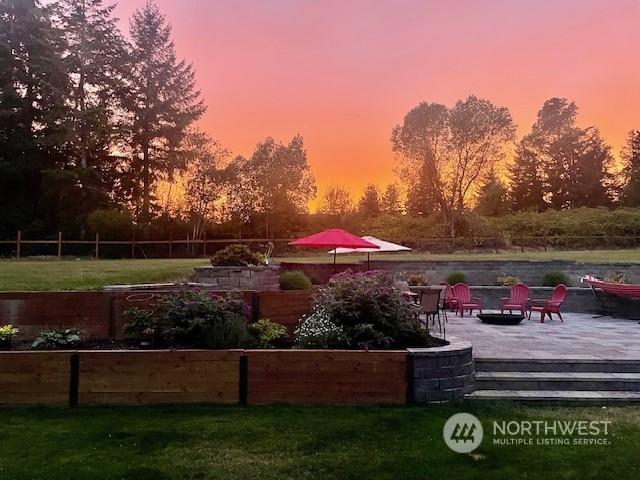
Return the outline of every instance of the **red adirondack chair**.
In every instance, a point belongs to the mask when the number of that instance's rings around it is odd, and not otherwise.
[[[507,309],[511,315],[513,310],[520,311],[522,315],[525,315],[528,299],[529,291],[529,287],[521,283],[511,286],[510,293],[510,297],[500,299],[501,314]]]
[[[545,316],[548,315],[550,320],[552,317],[552,312],[558,315],[561,321],[563,321],[560,311],[560,308],[566,298],[567,288],[563,283],[555,287],[550,300],[532,300],[529,310],[529,320],[531,316],[532,311],[541,312],[541,323],[544,323]]]
[[[453,294],[456,299],[458,304],[457,306],[459,315],[462,317],[464,316],[464,310],[468,309],[470,314],[472,314],[474,309],[478,309],[482,314],[482,309],[481,302],[479,298],[471,297],[470,289],[468,285],[464,283],[458,283],[452,287]]]
[[[448,282],[443,282],[439,284],[445,288],[444,297],[444,308],[455,312],[458,308],[458,302],[453,292],[452,286]]]

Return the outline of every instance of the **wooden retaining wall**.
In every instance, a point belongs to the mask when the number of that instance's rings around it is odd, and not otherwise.
[[[99,351],[79,353],[79,380],[78,403],[82,405],[109,404],[200,403],[233,404],[239,401],[239,361],[242,351],[174,350],[172,351]]]
[[[407,396],[407,351],[265,350],[175,350],[129,351],[30,352],[0,352],[0,405],[53,405],[148,404],[169,403],[262,404],[286,403],[305,404],[405,404]]]
[[[0,405],[67,405],[69,401],[71,352],[64,351],[56,352],[26,352],[0,352]]]
[[[375,352],[328,350],[250,350],[246,352],[248,361],[248,404],[292,403],[297,404],[404,404],[406,400],[406,351],[379,351]]]
[[[260,291],[258,300],[259,317],[269,319],[286,327],[291,335],[292,334],[300,319],[311,311],[313,300],[313,291]]]
[[[57,328],[80,328],[88,339],[105,339],[109,337],[110,313],[110,297],[103,292],[0,292],[0,325],[9,324],[19,328],[21,338],[32,339],[36,337],[42,329]]]

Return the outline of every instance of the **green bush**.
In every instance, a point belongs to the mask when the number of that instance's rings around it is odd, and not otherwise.
[[[124,333],[131,338],[143,341],[143,340],[150,341],[157,340],[159,328],[153,312],[149,310],[142,310],[135,307],[124,312],[125,317],[127,321],[124,326]]]
[[[0,327],[0,350],[9,349],[11,348],[13,337],[20,331],[11,325],[4,325]]]
[[[133,223],[131,216],[128,212],[123,212],[117,209],[97,209],[90,213],[87,219],[87,223],[92,232],[99,234],[102,239],[115,239],[128,238],[131,234]]]
[[[249,333],[253,336],[256,342],[256,348],[281,348],[290,345],[290,340],[287,330],[284,326],[271,321],[267,319],[261,319],[248,326]]]
[[[252,266],[265,265],[266,261],[264,256],[256,252],[252,252],[248,246],[241,244],[232,244],[217,252],[211,259],[211,264],[214,266]]]
[[[554,287],[560,284],[569,285],[570,281],[569,277],[565,273],[558,271],[550,271],[545,273],[542,280],[542,285],[546,287]]]
[[[161,336],[168,345],[215,349],[238,348],[244,345],[248,339],[247,322],[249,315],[249,309],[241,298],[233,293],[225,296],[210,295],[197,291],[188,290],[183,292],[165,297],[156,305],[155,313]]]
[[[283,272],[280,277],[280,289],[285,290],[307,290],[312,287],[312,283],[305,273],[301,271],[297,270]]]
[[[80,330],[75,328],[71,328],[67,329],[59,329],[45,330],[41,331],[39,335],[32,344],[32,348],[42,350],[62,349],[75,348],[82,340],[82,335]]]
[[[463,272],[455,271],[457,272],[452,272],[447,278],[447,283],[451,284],[449,285],[454,285],[458,283],[466,283],[466,274]]]

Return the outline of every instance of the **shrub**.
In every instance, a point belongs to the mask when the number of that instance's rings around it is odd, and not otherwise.
[[[59,329],[45,330],[41,331],[39,335],[32,344],[33,349],[47,350],[56,349],[66,349],[76,347],[81,341],[81,330],[74,328],[67,329]]]
[[[188,290],[183,292],[165,297],[156,305],[155,314],[162,338],[170,345],[175,345],[216,349],[235,348],[241,347],[248,340],[248,335],[246,323],[249,316],[249,310],[242,299],[232,293],[225,296],[209,295],[198,291]]]
[[[87,224],[93,232],[99,233],[101,238],[107,239],[112,238],[128,238],[132,229],[133,223],[131,216],[128,212],[123,212],[117,209],[97,209],[90,213],[87,218]]]
[[[295,346],[302,348],[340,348],[348,346],[349,342],[343,328],[331,320],[328,312],[318,308],[301,320],[294,333],[294,338]]]
[[[458,283],[466,283],[466,275],[464,272],[456,271],[457,272],[452,272],[447,278],[447,283],[451,284],[449,285],[454,285]]]
[[[148,310],[142,310],[135,307],[124,312],[125,317],[127,321],[124,326],[124,333],[128,336],[135,339],[152,341],[157,340],[159,328],[155,318],[153,312]]]
[[[290,345],[289,337],[287,329],[283,326],[267,319],[261,319],[256,322],[249,325],[248,328],[249,333],[255,338],[257,348],[269,348],[284,347]]]
[[[546,287],[554,287],[560,284],[564,284],[568,286],[570,282],[569,277],[565,273],[558,271],[550,271],[545,273],[542,280],[542,285]]]
[[[423,286],[428,284],[427,281],[426,277],[424,275],[418,274],[420,275],[413,275],[408,277],[407,279],[407,283],[411,286]]]
[[[506,274],[507,273],[501,273],[497,278],[496,283],[500,286],[513,286],[518,284],[521,283],[521,279],[519,277]]]
[[[311,288],[312,284],[310,280],[304,272],[297,270],[291,271],[283,272],[280,277],[280,289],[285,290],[307,290]]]
[[[352,347],[401,348],[408,346],[423,346],[426,341],[426,333],[421,327],[417,318],[417,305],[405,297],[395,285],[393,275],[385,272],[377,272],[355,273],[348,271],[334,276],[326,287],[321,289],[315,299],[315,308],[319,315],[326,315],[329,321],[342,328]]]
[[[265,265],[266,261],[263,255],[251,251],[248,246],[241,244],[234,244],[226,247],[219,251],[210,259],[213,266],[248,266]]]
[[[0,327],[0,349],[10,349],[12,344],[13,337],[20,331],[11,325],[4,325]]]

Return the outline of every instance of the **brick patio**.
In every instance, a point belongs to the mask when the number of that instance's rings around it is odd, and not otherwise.
[[[473,315],[462,318],[448,311],[447,337],[454,336],[472,343],[474,358],[491,358],[572,359],[596,360],[601,359],[623,359],[640,360],[640,324],[634,320],[606,317],[594,318],[593,314],[575,313],[563,313],[564,322],[562,323],[554,317],[553,321],[546,320],[544,324],[539,323],[539,315],[534,315],[531,320],[524,319],[521,324],[513,326],[504,326],[484,324]]]

